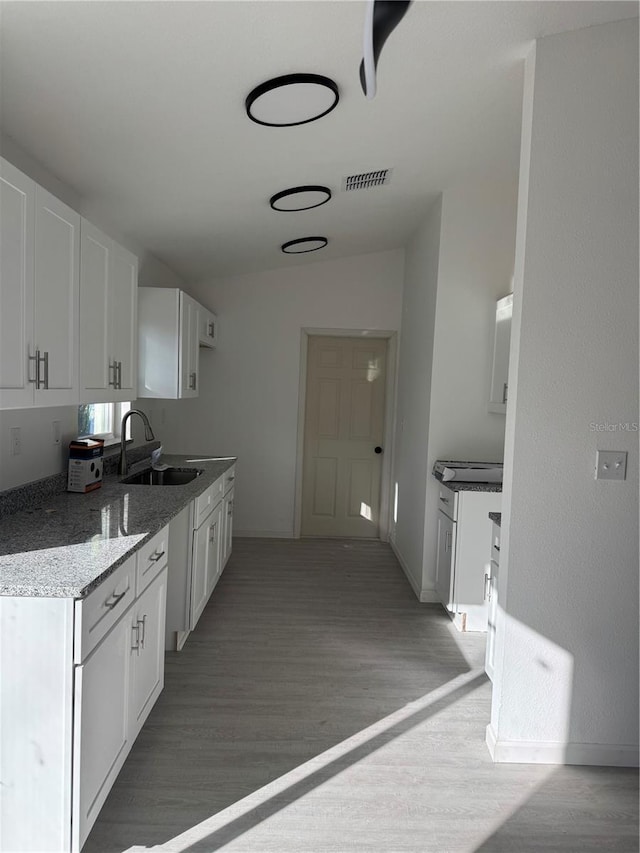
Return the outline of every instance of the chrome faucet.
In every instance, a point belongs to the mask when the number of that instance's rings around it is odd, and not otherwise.
[[[147,416],[143,411],[135,409],[131,409],[122,417],[121,428],[121,436],[120,457],[118,469],[119,476],[128,473],[128,466],[126,454],[126,424],[128,419],[135,414],[140,416],[143,421],[145,429],[145,441],[152,441],[156,439]]]

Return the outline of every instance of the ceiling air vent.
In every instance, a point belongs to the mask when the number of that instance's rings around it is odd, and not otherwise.
[[[393,169],[384,169],[382,170],[367,172],[344,177],[342,183],[342,190],[345,191],[359,190],[389,184]]]

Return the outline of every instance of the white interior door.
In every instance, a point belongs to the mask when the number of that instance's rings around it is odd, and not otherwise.
[[[387,343],[386,339],[372,339],[320,336],[310,336],[308,349],[302,502],[301,535],[335,537],[378,537],[384,424]]]

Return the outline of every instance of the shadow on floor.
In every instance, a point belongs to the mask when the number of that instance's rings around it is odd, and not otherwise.
[[[523,848],[523,839],[526,839],[526,853],[549,851],[562,851],[566,853],[604,853],[609,850],[618,853],[639,853],[638,770],[631,768],[562,766],[558,768],[528,799],[525,804],[498,828],[486,841],[476,848],[476,853],[512,853]],[[615,824],[615,835],[610,831]]]

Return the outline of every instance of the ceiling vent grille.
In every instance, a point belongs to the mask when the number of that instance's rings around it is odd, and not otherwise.
[[[384,169],[382,170],[367,172],[344,177],[342,183],[342,190],[347,191],[360,190],[389,184],[392,172],[392,169]]]

